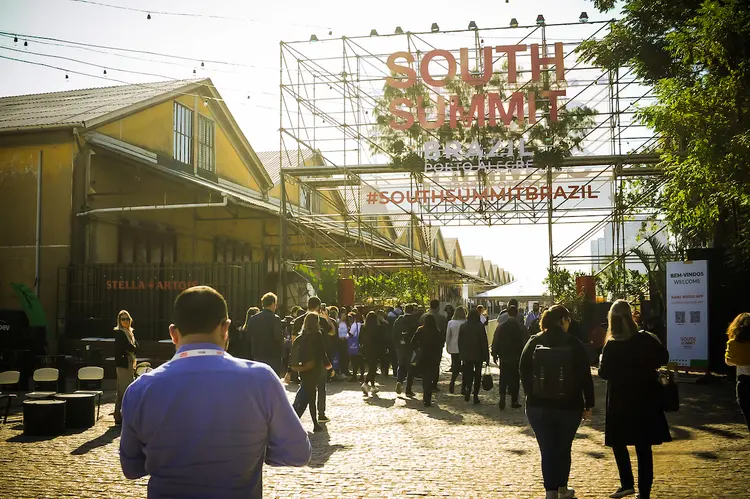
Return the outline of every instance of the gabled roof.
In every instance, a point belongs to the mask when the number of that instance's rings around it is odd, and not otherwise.
[[[0,131],[58,127],[87,127],[90,122],[138,103],[152,99],[166,93],[184,91],[186,86],[192,85],[203,80],[177,80],[173,81],[142,84],[125,85],[6,97],[0,98]]]
[[[0,133],[29,132],[57,129],[81,128],[85,132],[182,95],[191,95],[201,98],[207,97],[208,105],[247,169],[255,178],[262,190],[272,187],[271,180],[250,144],[210,79],[206,78],[135,84],[16,96],[0,98]]]
[[[495,280],[494,267],[491,261],[492,260],[484,260],[484,264],[486,276],[492,281],[494,281]]]
[[[446,251],[451,259],[455,258],[455,250],[458,244],[458,238],[445,238],[444,236],[443,240],[445,247]]]
[[[503,279],[503,276],[500,269],[499,265],[495,264],[493,267],[494,276],[494,280],[499,283],[501,283]]]
[[[429,244],[431,252],[437,247],[438,253],[439,255],[442,251],[446,256],[447,261],[451,262],[452,255],[453,254],[449,253],[445,244],[443,236],[440,228],[435,226],[428,226],[426,229],[426,235],[429,239]]]
[[[280,172],[281,168],[313,166],[316,158],[316,153],[308,149],[301,149],[297,150],[286,150],[281,152],[277,151],[265,151],[257,152],[257,155],[275,185],[279,183],[280,179]]]
[[[480,256],[464,256],[465,268],[469,273],[482,277],[486,276],[485,275],[485,271],[483,263],[483,258]]]

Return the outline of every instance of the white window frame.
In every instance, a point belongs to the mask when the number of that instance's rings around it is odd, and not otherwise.
[[[198,146],[198,150],[197,167],[202,170],[214,173],[216,172],[216,122],[210,118],[199,113],[198,116],[198,132],[197,136]],[[205,123],[210,123],[211,127],[211,135],[206,137],[202,136],[202,125]],[[211,144],[206,144],[203,140],[205,138],[209,138]],[[208,158],[204,153],[204,147],[208,153]],[[205,162],[206,158],[209,161],[207,166]]]
[[[175,160],[192,166],[193,156],[193,142],[194,138],[193,129],[193,110],[183,104],[179,103],[175,101],[173,109],[173,156]]]

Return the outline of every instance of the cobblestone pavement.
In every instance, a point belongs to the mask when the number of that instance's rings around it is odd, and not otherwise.
[[[366,498],[423,496],[428,497],[521,498],[543,497],[538,450],[522,409],[498,411],[496,392],[483,392],[481,405],[466,403],[460,395],[449,395],[444,374],[434,407],[423,408],[418,389],[416,400],[395,395],[393,380],[379,379],[381,390],[378,396],[365,398],[356,383],[342,382],[329,384],[327,432],[310,435],[314,450],[310,466],[302,468],[265,468],[264,485],[265,497]],[[681,383],[682,409],[669,416],[675,441],[655,448],[655,480],[653,498],[750,498],[750,438],[733,398],[733,387],[728,383],[705,385]],[[48,439],[23,437],[20,413],[16,413],[6,425],[0,425],[0,498],[145,498],[147,479],[131,481],[122,478],[118,460],[119,431],[113,425],[113,394],[109,392],[102,409],[103,416],[92,429]],[[598,408],[592,421],[582,425],[575,442],[570,485],[578,491],[578,498],[604,498],[618,487],[617,470],[610,450],[603,445],[604,413],[604,383],[597,381]],[[303,417],[304,426],[311,430],[309,415]],[[290,400],[297,386],[288,386]]]

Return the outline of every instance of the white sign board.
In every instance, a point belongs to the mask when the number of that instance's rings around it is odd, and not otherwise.
[[[705,370],[708,366],[708,266],[706,260],[687,262],[667,262],[667,347],[669,351],[671,363],[675,363],[679,366]]]

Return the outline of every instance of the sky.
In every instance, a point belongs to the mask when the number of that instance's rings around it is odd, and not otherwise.
[[[589,0],[511,0],[507,3],[472,0],[420,2],[391,1],[367,2],[349,0],[319,1],[282,0],[273,2],[214,0],[210,2],[194,0],[23,0],[0,0],[0,44],[0,96],[28,94],[130,83],[143,83],[175,78],[211,77],[255,151],[279,149],[279,41],[308,40],[313,33],[320,38],[365,35],[372,29],[391,34],[397,25],[408,31],[427,31],[435,21],[442,30],[465,29],[471,20],[481,25],[506,26],[513,17],[521,24],[532,25],[538,13],[544,15],[548,23],[576,22],[584,10],[592,21],[610,19],[614,13],[600,14]],[[514,274],[516,278],[538,284],[545,277],[548,260],[547,225],[532,226],[445,227],[444,236],[459,238],[464,255],[481,255]],[[555,225],[553,236],[555,252],[559,251],[591,227],[586,224]],[[124,6],[151,12],[150,21],[146,13],[113,8],[96,3]],[[102,46],[79,50],[68,45],[71,41]],[[106,47],[124,48],[153,53],[117,52]],[[578,253],[587,255],[590,246],[586,242]],[[157,54],[178,55],[185,59],[163,58]],[[159,12],[194,14],[198,16],[160,14]],[[24,61],[55,66],[61,69],[29,64]],[[28,35],[56,40],[28,39]]]

